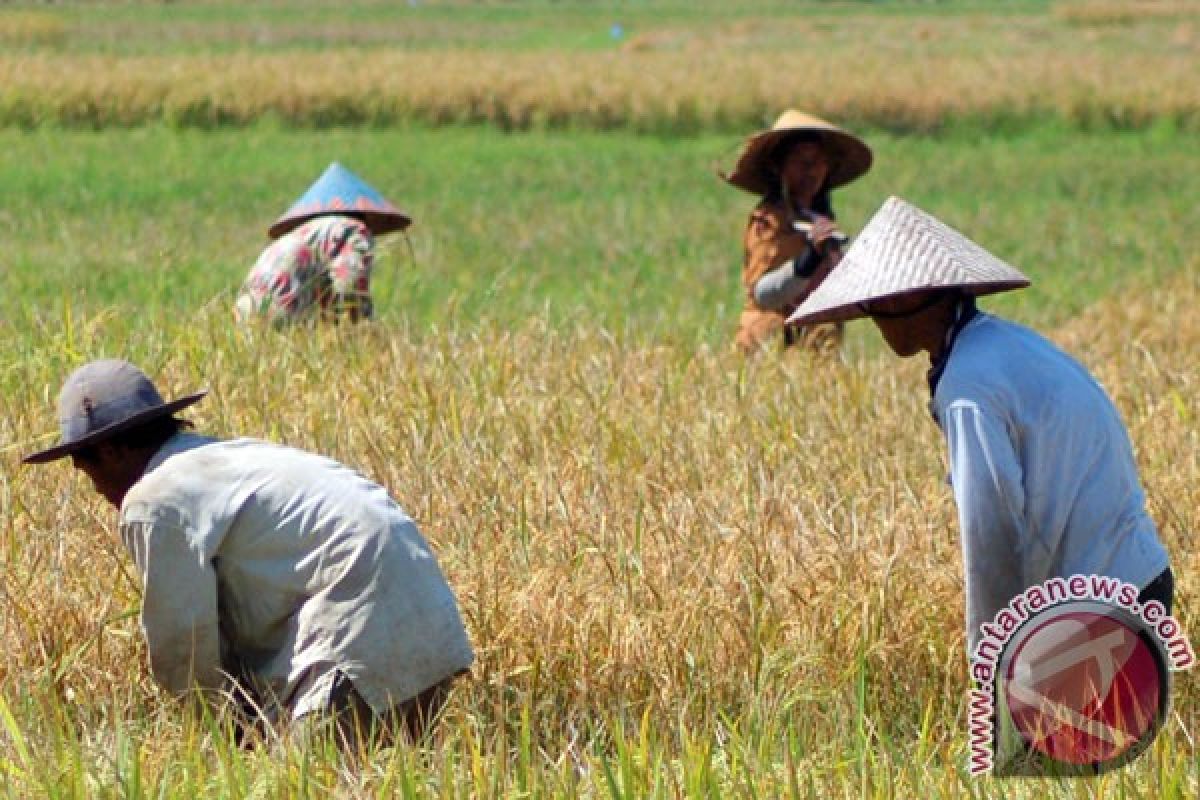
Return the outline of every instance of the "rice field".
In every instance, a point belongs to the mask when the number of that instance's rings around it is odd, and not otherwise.
[[[216,127],[273,119],[290,126],[487,124],[505,129],[624,129],[646,132],[734,131],[760,126],[780,107],[802,106],[849,124],[903,132],[926,132],[964,125],[986,129],[1027,125],[1050,118],[1081,128],[1141,129],[1157,124],[1194,131],[1200,123],[1200,96],[1194,76],[1200,69],[1200,18],[1193,3],[1116,3],[1098,4],[972,3],[937,14],[918,14],[906,3],[711,4],[698,23],[680,6],[640,9],[636,6],[499,6],[475,17],[455,5],[357,3],[334,14],[332,7],[308,4],[241,10],[209,4],[99,11],[89,6],[50,10],[0,9],[0,123],[15,126],[61,125],[88,128],[162,122],[177,126]]]
[[[958,542],[939,436],[924,412],[921,364],[865,354],[835,365],[772,357],[748,365],[725,349],[657,345],[590,326],[560,331],[535,320],[516,329],[446,332],[418,343],[396,328],[241,337],[221,314],[199,312],[181,320],[100,316],[76,320],[71,330],[22,331],[24,354],[8,357],[2,389],[5,472],[3,634],[8,655],[0,672],[0,789],[10,796],[223,796],[654,797],[762,796],[839,797],[1190,797],[1200,788],[1194,740],[1198,705],[1193,674],[1178,677],[1172,720],[1151,753],[1119,773],[1086,782],[980,782],[965,775],[965,667]],[[150,685],[135,620],[138,590],[112,532],[112,514],[67,467],[19,468],[14,459],[33,444],[29,431],[48,431],[50,397],[70,365],[115,349],[145,365],[171,394],[206,384],[213,395],[191,415],[201,429],[224,435],[248,432],[333,454],[389,486],[428,534],[459,597],[480,658],[470,679],[457,688],[436,742],[421,751],[384,750],[356,769],[329,752],[266,748],[239,752],[219,724],[190,718]],[[1110,386],[1135,439],[1153,514],[1176,561],[1181,622],[1194,631],[1198,461],[1196,349],[1200,336],[1189,311],[1199,293],[1192,270],[1151,293],[1102,303],[1050,332]]]
[[[1038,328],[1082,360],[1111,393],[1130,429],[1148,498],[1176,571],[1177,616],[1196,643],[1200,515],[1200,279],[1200,150],[1194,144],[1194,44],[1168,42],[1196,24],[1186,3],[893,3],[399,4],[356,1],[336,7],[319,3],[11,4],[0,10],[0,240],[0,638],[0,796],[18,798],[410,798],[1191,798],[1200,794],[1200,695],[1194,671],[1176,676],[1171,717],[1151,750],[1125,769],[1093,779],[1007,781],[969,776],[960,547],[941,436],[925,410],[924,363],[885,354],[871,325],[854,323],[842,358],[824,362],[796,352],[743,360],[729,345],[741,299],[739,230],[754,199],[719,182],[741,137],[785,105],[821,98],[819,110],[856,127],[877,153],[873,172],[833,196],[841,223],[854,234],[889,193],[941,215],[1031,275],[1033,288],[982,305]],[[53,399],[70,369],[103,355],[139,363],[169,396],[206,386],[211,394],[186,414],[206,433],[259,436],[329,454],[385,485],[422,527],[457,593],[478,658],[427,747],[382,749],[348,761],[324,743],[238,748],[225,721],[180,707],[152,684],[137,620],[141,588],[115,534],[114,514],[68,466],[22,467],[20,456],[54,439]],[[377,322],[350,328],[236,331],[230,323],[231,294],[265,243],[265,227],[335,158],[359,172],[416,219],[409,239],[381,240]],[[929,91],[868,89],[848,106],[841,89],[797,96],[772,64],[804,30],[888,80],[917,75]],[[1159,98],[1118,119],[1108,80],[1137,64],[1128,79],[1150,92],[1149,64],[1178,108]],[[594,117],[575,89],[590,80],[608,100],[610,117]],[[1059,109],[1070,81],[1096,81],[1074,117]],[[371,76],[339,95],[328,65]],[[418,90],[443,117],[394,98]],[[169,116],[166,97],[212,110]],[[993,79],[1038,74],[1044,86]],[[828,71],[822,78],[853,82],[857,71]],[[302,84],[295,68],[327,64]],[[690,96],[703,112],[663,104]],[[422,68],[429,85],[397,77]],[[755,102],[725,87],[744,81]],[[1060,70],[1025,63],[1040,53]],[[400,110],[362,113],[374,101]]]
[[[587,323],[659,342],[721,346],[729,342],[744,298],[739,282],[742,227],[755,199],[718,179],[717,170],[731,167],[741,135],[659,137],[579,131],[506,134],[478,127],[296,131],[261,125],[246,129],[183,132],[161,126],[97,131],[0,131],[0,179],[6,198],[0,221],[9,269],[0,272],[0,318],[22,325],[52,324],[66,314],[85,318],[108,311],[186,315],[200,306],[229,311],[236,290],[267,240],[266,229],[331,161],[339,160],[368,179],[416,220],[407,237],[381,237],[375,289],[380,320],[421,337],[459,328],[509,329],[535,317],[561,329]],[[997,298],[998,307],[1036,325],[1056,325],[1120,288],[1154,286],[1187,267],[1200,245],[1200,152],[1187,134],[1091,132],[1045,127],[1021,133],[919,137],[860,130],[876,152],[876,164],[864,178],[833,195],[839,222],[853,235],[890,193],[899,195],[970,232],[1031,276],[1038,292]]]

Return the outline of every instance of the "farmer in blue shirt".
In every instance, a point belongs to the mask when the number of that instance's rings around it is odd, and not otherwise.
[[[1080,363],[1033,331],[976,309],[975,296],[1025,287],[1030,283],[1024,275],[948,226],[897,198],[891,198],[868,224],[840,264],[788,320],[793,325],[870,316],[893,351],[902,358],[926,351],[932,363],[928,374],[932,414],[946,436],[954,496],[958,510],[964,559],[967,633],[971,653],[980,638],[980,627],[1025,589],[1055,577],[1094,574],[1121,579],[1141,589],[1140,603],[1156,598],[1170,612],[1174,583],[1165,549],[1148,514],[1130,441],[1118,413],[1103,389]]]

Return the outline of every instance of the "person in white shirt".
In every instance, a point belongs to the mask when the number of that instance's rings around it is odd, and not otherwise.
[[[966,583],[966,619],[969,651],[974,654],[982,626],[1024,590],[1052,578],[1094,574],[1120,579],[1141,589],[1140,604],[1157,598],[1170,613],[1174,584],[1166,552],[1147,510],[1128,434],[1107,394],[1080,363],[1031,330],[975,309],[975,296],[1029,286],[1027,277],[940,221],[897,198],[890,198],[869,223],[837,268],[788,320],[792,325],[869,316],[897,356],[930,355],[930,410],[948,440],[951,480],[960,523]]]
[[[119,532],[144,581],[141,620],[154,678],[171,693],[232,693],[268,724],[301,718],[334,719],[343,744],[357,744],[366,735],[421,737],[444,703],[451,680],[469,669],[474,657],[455,599],[426,540],[386,490],[332,459],[250,438],[224,441],[189,433],[174,413],[202,399],[204,391],[166,403],[144,372],[123,360],[97,360],[69,375],[59,396],[60,444],[24,458],[29,464],[69,457],[119,513]]]

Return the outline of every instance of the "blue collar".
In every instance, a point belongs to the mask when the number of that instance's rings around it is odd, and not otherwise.
[[[926,376],[930,392],[930,410],[937,422],[937,418],[933,411],[933,398],[936,393],[937,386],[945,370],[955,342],[958,336],[965,327],[978,313],[974,296],[964,296],[959,301],[955,310],[955,318],[952,324],[948,327],[941,352],[932,362]]]

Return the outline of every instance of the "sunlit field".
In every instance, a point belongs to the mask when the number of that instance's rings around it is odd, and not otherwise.
[[[965,670],[958,543],[938,435],[924,409],[921,366],[876,355],[834,365],[768,357],[748,366],[724,348],[665,346],[587,324],[556,330],[536,320],[513,329],[444,331],[421,342],[392,328],[240,336],[222,313],[158,314],[107,314],[23,331],[5,366],[4,625],[4,786],[11,795],[320,795],[326,788],[367,797],[404,784],[427,796],[955,796],[972,790],[991,796],[1191,797],[1200,785],[1193,739],[1199,717],[1193,676],[1177,681],[1173,718],[1152,752],[1115,776],[1061,785],[977,782],[965,776]],[[250,433],[330,453],[390,487],[428,533],[459,596],[480,660],[453,698],[438,740],[422,751],[385,750],[354,770],[328,752],[235,751],[222,730],[189,720],[150,685],[134,617],[138,592],[112,534],[112,514],[66,466],[18,469],[15,454],[34,445],[29,432],[49,430],[52,393],[67,370],[85,357],[118,352],[136,359],[175,393],[206,384],[214,393],[192,416],[200,428],[220,434]],[[1195,354],[1200,334],[1190,310],[1200,296],[1193,272],[1149,294],[1103,302],[1051,333],[1082,356],[1111,388],[1131,426],[1152,508],[1180,573],[1179,617],[1193,631],[1200,474]]]
[[[292,131],[262,125],[247,130],[177,131],[159,126],[129,130],[0,132],[0,179],[6,203],[0,213],[7,269],[0,274],[0,314],[10,320],[102,311],[185,314],[203,306],[228,311],[238,286],[266,241],[266,229],[334,159],[366,177],[415,218],[408,237],[381,237],[376,287],[382,321],[422,337],[451,328],[511,328],[529,318],[547,318],[556,328],[589,327],[635,332],[643,341],[727,344],[741,307],[741,229],[756,199],[718,179],[717,168],[731,168],[740,136],[715,134],[676,138],[592,132],[507,134],[484,128]],[[1200,247],[1200,154],[1192,135],[1071,131],[1046,126],[1008,135],[900,136],[863,129],[877,162],[865,178],[834,194],[834,208],[847,231],[854,234],[890,193],[899,195],[961,227],[1031,275],[1038,291],[997,298],[998,305],[1038,324],[1060,322],[1119,287],[1153,285],[1185,268]]]
[[[901,131],[931,131],[954,125],[1013,126],[1044,118],[1098,128],[1200,128],[1200,15],[1194,2],[965,2],[936,4],[870,2],[528,3],[524,4],[392,3],[355,1],[350,3],[80,5],[66,8],[35,6],[0,15],[0,122],[25,126],[58,123],[87,128],[161,120],[173,125],[215,127],[268,117],[299,125],[426,123],[487,123],[507,129],[561,127],[673,132],[747,128],[761,123],[764,111],[791,105],[820,109],[843,122]]]
[[[1121,771],[1094,779],[1001,781],[967,774],[966,660],[960,547],[941,435],[927,413],[923,361],[886,355],[870,323],[854,323],[840,360],[774,353],[746,362],[729,343],[740,306],[740,229],[755,199],[720,182],[742,135],[769,122],[783,105],[803,105],[853,126],[875,149],[875,169],[833,197],[841,224],[853,235],[890,193],[943,217],[1032,276],[1032,289],[983,301],[983,307],[1038,328],[1080,358],[1109,390],[1129,426],[1152,514],[1174,560],[1177,616],[1196,644],[1200,514],[1200,171],[1194,74],[1200,23],[1188,2],[834,3],[607,3],[228,4],[7,5],[0,17],[0,409],[0,795],[9,797],[1188,798],[1200,795],[1200,693],[1193,673],[1176,674],[1171,717],[1150,752]],[[479,660],[455,691],[433,741],[345,758],[324,744],[236,746],[224,720],[196,715],[162,694],[150,680],[137,619],[141,587],[115,533],[115,514],[67,464],[23,468],[20,456],[55,440],[54,397],[70,369],[103,355],[139,363],[169,396],[206,386],[211,395],[186,413],[204,433],[258,436],[330,454],[388,487],[429,538],[458,597]],[[266,241],[265,229],[333,159],[357,171],[416,219],[408,237],[381,238],[374,324],[239,332],[231,325],[232,294]],[[845,58],[859,43],[869,44],[859,73],[796,54],[797,74],[836,76],[836,91],[810,89],[771,68],[800,34]],[[246,115],[173,117],[163,98],[206,93],[217,104],[246,103]],[[380,83],[346,82],[345,117],[321,117],[329,72],[352,65]],[[620,83],[609,118],[596,117],[576,90],[589,73]],[[896,96],[870,69],[911,77],[934,62],[943,83]],[[1148,94],[1128,108],[1106,76],[1120,73]],[[478,110],[475,85],[491,86],[494,116]],[[1072,107],[1078,80],[1106,85]],[[670,98],[703,98],[694,112],[666,106]],[[705,89],[707,70],[737,78]],[[450,111],[408,103],[416,91]],[[972,87],[948,106],[955,80]],[[322,63],[314,85],[296,77]]]

